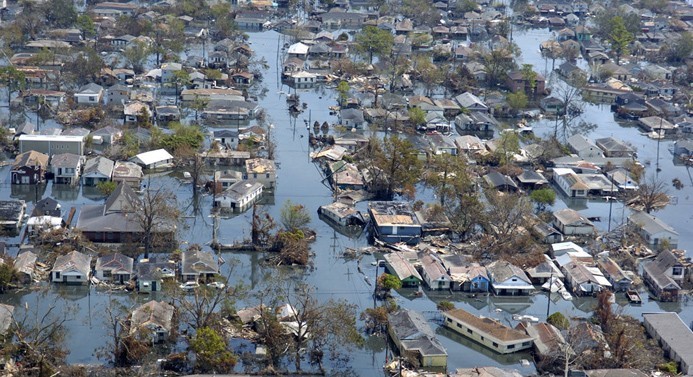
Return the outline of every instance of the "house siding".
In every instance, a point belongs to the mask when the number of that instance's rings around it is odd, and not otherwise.
[[[516,342],[504,342],[465,323],[449,316],[444,313],[444,326],[457,333],[475,341],[490,349],[502,354],[507,354],[531,348],[533,343],[530,338]]]

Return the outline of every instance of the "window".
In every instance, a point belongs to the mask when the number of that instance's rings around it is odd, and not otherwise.
[[[509,345],[508,344],[507,349],[514,349],[515,347],[515,345]]]
[[[54,278],[56,279],[60,279],[61,275],[62,274],[58,271],[54,272]]]
[[[469,334],[473,334],[473,331],[471,329],[467,329],[467,333]]]
[[[257,173],[254,173],[253,175],[253,179],[254,177],[256,180],[257,176]]]
[[[498,343],[494,342],[492,343],[493,347],[498,348]]]
[[[531,342],[524,342],[523,341],[522,346],[530,346]]]
[[[451,318],[446,318],[446,320],[448,323],[452,323],[453,322]]]
[[[267,180],[268,179],[270,178],[270,174],[268,172],[266,175]]]
[[[481,341],[484,341],[486,339],[482,336],[480,337]]]
[[[464,327],[460,324],[458,323],[455,325],[459,328],[463,328]]]
[[[80,280],[81,278],[80,274],[79,276],[78,274],[76,277],[75,275],[75,280]]]
[[[103,273],[103,277],[111,277],[112,275],[112,271],[110,270],[104,270]]]
[[[683,267],[677,266],[672,268],[672,275],[682,275],[683,273]]]

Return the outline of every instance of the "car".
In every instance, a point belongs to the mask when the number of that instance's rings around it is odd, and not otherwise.
[[[195,281],[189,281],[184,283],[179,286],[182,290],[187,291],[192,291],[198,288],[199,287],[199,283]]]
[[[213,283],[208,283],[207,286],[212,288],[221,289],[225,288],[225,284],[221,282],[211,282]]]

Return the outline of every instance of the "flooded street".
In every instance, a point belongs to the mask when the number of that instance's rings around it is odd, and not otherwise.
[[[313,245],[313,268],[282,271],[315,287],[318,300],[343,299],[358,306],[358,313],[374,305],[372,284],[377,274],[374,256],[365,256],[360,262],[345,260],[341,256],[345,248],[356,248],[368,245],[365,232],[355,239],[344,236],[318,218],[318,207],[332,202],[332,192],[320,182],[323,178],[318,166],[310,161],[307,123],[320,122],[336,123],[337,119],[327,107],[337,104],[334,90],[319,88],[296,91],[308,107],[294,120],[288,113],[285,95],[290,90],[279,82],[280,63],[276,49],[280,44],[280,33],[269,31],[249,34],[249,43],[258,58],[265,58],[270,68],[264,72],[263,86],[268,90],[257,99],[267,114],[267,123],[275,125],[271,133],[277,145],[278,176],[276,189],[266,208],[273,217],[278,218],[281,206],[287,200],[304,205],[312,217],[311,227],[318,233]],[[432,293],[424,290],[424,297],[415,297],[415,291],[404,289],[395,295],[399,306],[420,311],[435,330],[448,353],[448,370],[481,366],[511,366],[525,375],[535,372],[533,364],[524,367],[519,361],[533,359],[529,353],[498,355],[439,326],[441,318],[435,302],[448,300],[473,313],[496,318],[514,327],[512,314],[523,313],[545,319],[550,304],[550,312],[560,311],[568,317],[588,317],[596,303],[595,299],[581,298],[568,302],[557,296],[550,297],[544,293],[522,298],[494,297],[469,298],[462,294]],[[110,300],[115,299],[128,309],[152,299],[166,299],[155,295],[116,294],[112,296],[88,287],[57,287],[43,283],[45,289],[41,292],[23,291],[0,295],[0,302],[15,305],[21,311],[24,306],[49,305],[59,296],[67,306],[62,310],[74,310],[74,320],[69,322],[66,343],[70,345],[69,363],[100,363],[95,355],[108,339],[103,313]],[[657,177],[667,183],[673,203],[656,214],[680,232],[679,248],[693,248],[693,230],[689,225],[693,216],[693,180],[687,167],[675,165],[669,149],[672,140],[661,140],[659,159],[657,160],[657,141],[647,138],[637,127],[618,124],[607,106],[587,105],[584,120],[599,125],[589,138],[613,136],[637,146],[638,158],[646,167],[648,178],[654,171],[658,160],[661,169]],[[199,204],[190,203],[191,187],[181,179],[180,171],[151,177],[151,185],[175,188],[179,205],[185,216],[180,232],[181,248],[197,243],[208,249],[212,238],[211,195],[201,195]],[[32,187],[10,185],[8,166],[0,170],[0,197],[26,200],[30,211],[36,199],[51,196],[61,202],[64,210],[88,204],[102,203],[105,199],[87,189],[58,187],[50,183],[39,193]],[[221,272],[228,272],[233,258],[239,262],[232,272],[230,284],[240,282],[252,289],[262,285],[269,274],[279,274],[279,270],[261,266],[262,255],[257,253],[222,253],[225,263]],[[352,351],[349,368],[358,376],[381,376],[386,358],[386,344],[381,338],[371,338],[363,348]],[[523,50],[521,62],[532,64],[543,74],[545,60],[539,55],[538,44],[552,36],[547,30],[515,30],[514,40]],[[622,294],[616,298],[624,313],[640,318],[642,312],[677,311],[686,324],[693,323],[693,313],[686,302],[664,304],[650,301],[644,293],[642,306],[629,306]],[[228,243],[250,238],[251,210],[237,217],[219,219],[219,242]],[[607,231],[610,204],[602,200],[558,201],[554,209],[570,206],[588,216],[602,217],[596,224],[600,231]],[[621,224],[630,212],[619,202],[612,204],[611,230]],[[552,120],[539,120],[533,125],[536,135],[545,135],[553,131]],[[680,178],[686,187],[679,191],[668,185],[673,178]],[[250,297],[237,303],[237,308],[256,303]],[[19,243],[17,237],[7,243]]]

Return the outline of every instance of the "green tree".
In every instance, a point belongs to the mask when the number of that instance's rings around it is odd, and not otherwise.
[[[412,196],[415,191],[414,185],[418,182],[421,174],[421,162],[418,158],[418,152],[414,146],[409,140],[401,138],[397,135],[390,135],[381,142],[375,138],[371,138],[365,157],[362,161],[363,167],[368,169],[373,175],[373,188],[377,196],[388,199],[392,199],[396,193],[405,194]]]
[[[50,0],[43,4],[45,17],[45,21],[51,26],[59,28],[66,28],[74,25],[78,15],[73,0]]]
[[[418,126],[422,125],[426,123],[426,114],[421,108],[417,107],[410,107],[408,111],[408,115],[411,123],[415,126]]]
[[[487,83],[490,87],[494,87],[498,84],[504,82],[508,73],[516,68],[514,57],[516,53],[514,45],[508,46],[496,46],[487,51],[483,51],[481,55],[481,64],[483,65],[486,72],[486,79]]]
[[[159,142],[155,142],[154,137],[152,138],[154,147],[167,149],[169,151],[174,154],[180,148],[190,148],[196,151],[201,147],[204,141],[204,135],[199,126],[193,124],[189,125],[184,125],[177,122],[171,122],[168,127],[174,131],[170,134],[163,134]],[[157,129],[154,126],[152,130]]]
[[[609,34],[608,41],[616,57],[616,63],[620,66],[620,58],[625,55],[629,54],[629,44],[634,41],[634,36],[626,27],[624,19],[620,16],[616,16],[611,19],[612,28]]]
[[[10,283],[14,281],[15,274],[15,270],[10,260],[5,259],[5,263],[0,265],[0,293],[4,293]]]
[[[97,183],[96,187],[102,195],[108,196],[116,189],[117,185],[117,183],[113,181],[101,181]]]
[[[136,73],[142,73],[144,68],[144,63],[151,53],[151,49],[149,45],[142,41],[136,41],[133,43],[123,51],[123,55],[128,62]]]
[[[310,215],[303,205],[294,203],[290,200],[286,200],[281,209],[280,218],[280,222],[287,232],[293,232],[304,229],[310,222]]]
[[[381,56],[390,54],[394,43],[394,37],[389,31],[378,28],[370,25],[363,28],[363,30],[355,36],[356,47],[357,51],[368,55],[370,64],[372,63],[374,54],[375,55]]]
[[[82,85],[92,82],[97,79],[102,69],[105,65],[100,55],[91,47],[84,47],[81,51],[73,55],[64,65],[64,73],[69,75],[69,79],[74,80],[75,83]]]
[[[455,309],[455,304],[449,301],[442,301],[437,304],[437,309],[444,312],[447,311]]]
[[[388,290],[395,289],[400,289],[402,286],[402,282],[397,276],[386,273],[382,273],[378,278],[377,285],[380,289]]]
[[[472,183],[467,173],[467,166],[463,159],[449,154],[433,155],[428,162],[424,176],[424,183],[433,189],[440,201],[440,205],[445,207],[448,203],[448,199],[454,198],[455,194],[467,190]]]
[[[516,112],[526,108],[528,104],[528,98],[525,92],[521,92],[512,92],[506,95],[506,100],[510,108]]]
[[[339,105],[343,107],[345,103],[348,98],[349,90],[350,92],[350,87],[347,81],[340,81],[336,89],[338,93],[338,97]]]
[[[206,373],[228,373],[232,371],[237,361],[235,355],[227,349],[226,342],[222,335],[210,327],[202,327],[197,330],[195,335],[190,342],[190,349],[195,353],[196,359],[194,368],[197,372]]]
[[[512,162],[514,155],[520,151],[520,147],[519,138],[518,134],[511,129],[507,129],[502,131],[501,135],[497,143],[497,148],[495,154],[498,159],[500,165],[503,166],[508,164]]]
[[[680,33],[679,37],[672,43],[663,44],[661,50],[668,61],[674,63],[679,63],[683,62],[693,54],[693,33],[691,31]]]
[[[181,86],[183,87],[187,86],[190,82],[190,76],[188,72],[184,70],[178,70],[173,73],[172,82],[174,83],[176,92],[175,93],[176,100],[176,104],[178,104],[179,95],[179,91]],[[197,120],[197,115],[196,118]]]
[[[560,330],[566,330],[570,327],[570,323],[568,319],[560,312],[554,312],[554,313],[550,315],[547,319],[547,323],[548,323],[554,326]]]
[[[8,94],[8,107],[10,106],[11,98],[12,93],[16,91],[23,90],[26,86],[26,78],[24,72],[18,70],[13,66],[4,66],[0,68],[0,82],[7,88]]]
[[[522,77],[525,81],[525,92],[529,93],[530,97],[534,98],[536,93],[537,85],[537,74],[534,70],[532,64],[522,64],[521,71]]]
[[[547,206],[555,204],[556,195],[555,191],[549,187],[535,190],[530,193],[530,198],[536,205],[537,211],[541,212],[545,210]]]
[[[95,25],[93,21],[89,15],[85,14],[80,14],[77,18],[75,24],[76,28],[80,30],[82,34],[82,38],[86,40],[92,38],[96,35],[96,30]]]

